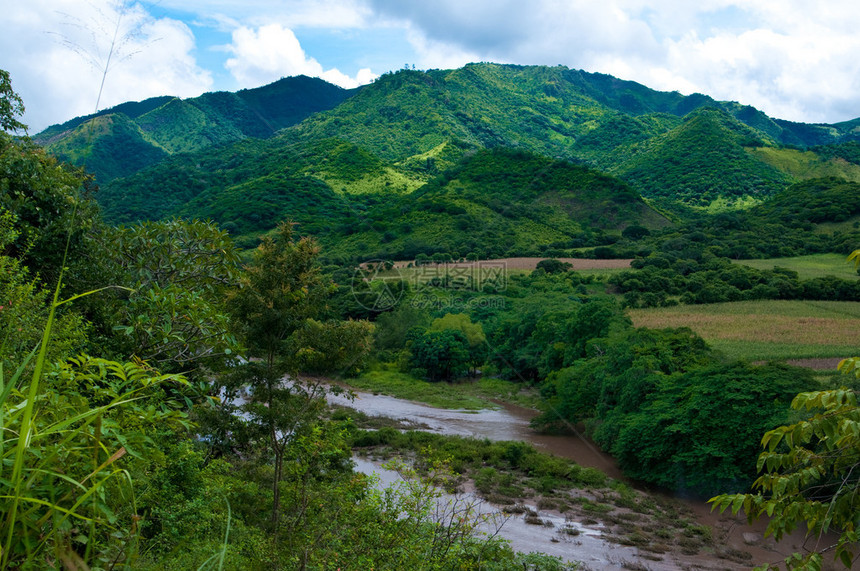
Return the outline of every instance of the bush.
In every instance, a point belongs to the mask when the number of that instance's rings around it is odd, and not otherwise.
[[[572,268],[572,264],[558,260],[559,259],[550,258],[538,262],[536,266],[536,270],[542,270],[548,274],[561,273],[568,271]]]

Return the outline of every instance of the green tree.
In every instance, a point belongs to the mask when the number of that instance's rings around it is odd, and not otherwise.
[[[16,118],[22,116],[25,110],[23,102],[19,95],[13,89],[11,83],[11,77],[8,71],[0,69],[0,130],[8,132],[26,131],[27,127]]]
[[[242,407],[250,419],[251,430],[259,440],[265,443],[272,455],[274,473],[272,481],[273,501],[271,520],[277,525],[280,511],[280,484],[283,478],[283,468],[289,445],[304,425],[321,411],[320,392],[317,384],[305,387],[294,378],[292,383],[285,382],[286,375],[295,370],[290,348],[291,336],[321,310],[325,298],[331,290],[331,284],[324,279],[314,264],[320,249],[308,237],[295,242],[291,223],[282,223],[274,235],[266,238],[255,251],[237,290],[231,296],[228,302],[236,327],[246,348],[247,362],[238,368],[230,387],[233,391],[246,383],[250,389],[250,398]]]
[[[226,296],[239,284],[239,257],[228,234],[211,222],[175,220],[148,222],[103,232],[102,248],[112,253],[112,267],[106,271],[132,292],[113,298],[113,311],[102,319],[109,322],[123,336],[122,351],[127,355],[133,355],[168,372],[184,372],[187,376],[220,369],[239,346],[231,330],[225,303]]]
[[[414,366],[425,371],[428,378],[433,381],[451,381],[463,374],[467,371],[467,365],[469,361],[469,345],[465,336],[460,330],[447,329],[440,331],[428,331],[413,341],[410,349],[412,354],[412,362]]]
[[[248,419],[246,430],[248,444],[259,443],[266,447],[273,466],[271,520],[277,536],[280,525],[282,483],[286,476],[285,462],[288,457],[295,457],[297,463],[305,462],[309,449],[303,442],[318,428],[323,407],[325,387],[319,382],[302,380],[298,374],[305,369],[320,372],[332,372],[334,367],[351,368],[358,366],[372,341],[372,325],[363,322],[323,323],[312,319],[323,310],[326,298],[334,289],[333,284],[322,275],[315,263],[320,249],[312,239],[295,240],[291,223],[282,223],[274,235],[266,238],[254,253],[237,290],[231,294],[228,303],[236,328],[246,348],[246,362],[236,367],[234,373],[225,378],[228,397],[234,395],[240,387],[248,386],[250,395],[240,407]]]
[[[0,254],[0,364],[12,371],[41,341],[49,309],[50,292],[41,283],[18,259]],[[48,361],[53,362],[81,350],[86,341],[87,327],[81,315],[72,311],[66,311],[57,317],[53,325],[53,341],[49,348]],[[0,208],[0,252],[18,236],[14,227],[14,216]]]
[[[631,224],[625,228],[622,232],[622,237],[631,240],[638,240],[642,238],[650,235],[650,231],[646,228],[640,225],[636,224]]]
[[[561,273],[569,270],[572,268],[572,264],[568,262],[563,262],[557,259],[552,258],[550,259],[541,260],[536,266],[536,270],[542,270],[549,274],[556,273]]]
[[[757,468],[761,475],[753,484],[753,493],[719,495],[710,500],[721,512],[729,508],[736,514],[742,509],[751,522],[766,515],[769,519],[766,531],[778,540],[803,523],[807,524],[808,535],[821,539],[829,532],[839,533],[835,544],[821,546],[817,543],[816,548],[805,555],[795,553],[785,561],[787,569],[821,570],[823,561],[822,553],[833,550],[834,558],[850,569],[856,561],[860,539],[860,410],[856,390],[844,386],[839,389],[800,393],[791,401],[792,408],[806,415],[800,421],[767,431],[760,442],[764,449],[758,457]],[[860,356],[840,361],[838,368],[844,374],[860,379]],[[848,258],[860,267],[860,250],[855,250]]]
[[[417,328],[423,330],[429,325],[430,319],[426,311],[409,303],[401,303],[391,311],[380,314],[376,321],[376,334],[375,345],[378,350],[399,350],[404,348],[407,342],[407,334],[410,329]]]
[[[15,239],[5,245],[1,253],[19,259],[45,282],[51,284],[56,283],[66,253],[67,268],[64,281],[71,291],[82,291],[91,249],[88,237],[99,224],[98,207],[85,190],[91,180],[79,169],[60,164],[28,139],[15,139],[0,131],[0,208],[14,214]]]
[[[767,534],[778,540],[805,522],[808,536],[818,537],[815,549],[805,555],[795,554],[785,560],[787,569],[818,570],[822,568],[824,552],[832,551],[834,559],[851,569],[857,558],[860,539],[860,413],[856,391],[844,387],[839,389],[798,394],[792,402],[792,409],[808,412],[809,416],[795,423],[779,427],[766,433],[760,442],[764,450],[758,458],[757,467],[762,474],[753,484],[754,492],[745,494],[723,494],[709,500],[721,511],[730,508],[734,514],[742,510],[751,522],[764,516],[768,517]],[[858,358],[841,362],[840,367],[845,372],[857,371]],[[830,531],[838,535],[835,543],[822,545],[821,541]]]
[[[461,332],[466,339],[468,346],[468,362],[473,372],[481,367],[486,360],[488,353],[488,347],[486,336],[480,323],[473,323],[468,315],[463,313],[451,314],[450,313],[436,319],[430,324],[429,331],[442,331],[449,330]]]
[[[762,432],[785,421],[791,396],[813,384],[812,376],[806,371],[789,366],[772,364],[755,366],[739,362],[698,368],[685,373],[653,378],[654,389],[643,396],[641,404],[627,415],[617,410],[606,412],[596,440],[613,454],[626,474],[638,480],[650,482],[672,490],[691,490],[704,495],[731,488],[745,490],[754,476],[752,461],[756,456]]]
[[[373,343],[374,325],[367,321],[351,320],[325,323],[309,318],[303,326],[295,332],[291,349],[296,370],[315,374],[356,373],[362,368]]]

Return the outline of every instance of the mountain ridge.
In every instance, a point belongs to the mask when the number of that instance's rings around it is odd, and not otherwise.
[[[284,78],[263,87],[232,92],[207,92],[196,98],[182,99],[163,96],[136,102],[127,102],[101,112],[54,125],[34,136],[35,140],[62,158],[81,164],[83,152],[64,154],[64,150],[76,146],[86,149],[92,146],[92,133],[75,131],[89,120],[120,112],[149,135],[151,144],[169,153],[197,151],[214,144],[227,144],[245,137],[268,138],[321,112],[332,110],[362,92],[376,105],[371,114],[362,108],[362,98],[347,107],[376,128],[375,136],[363,135],[361,143],[385,159],[400,160],[424,152],[452,138],[483,146],[516,145],[530,131],[546,132],[547,142],[528,141],[528,149],[552,156],[581,160],[600,167],[601,159],[592,147],[576,150],[578,140],[603,127],[602,122],[625,117],[652,126],[647,135],[673,122],[669,116],[678,118],[703,107],[718,107],[740,122],[762,132],[778,144],[805,147],[860,139],[860,118],[836,124],[806,124],[770,118],[758,109],[734,102],[719,102],[707,95],[657,91],[636,82],[565,67],[529,66],[484,63],[451,70],[403,71],[385,74],[368,86],[347,91],[317,78],[302,76]],[[324,114],[303,128],[305,136],[324,138],[335,136],[359,142],[343,131],[343,113],[326,118]],[[100,156],[90,156],[87,165],[105,182],[114,176],[100,172]],[[423,131],[417,141],[404,142],[402,133],[417,127]],[[525,118],[505,127],[506,119],[519,113]],[[373,142],[385,133],[388,143]],[[499,113],[487,113],[497,106]],[[527,89],[516,89],[517,82]]]
[[[346,241],[336,252],[350,257],[365,248],[388,255],[439,250],[442,241],[429,225],[416,248],[401,238],[442,212],[461,219],[452,231],[466,247],[500,254],[558,243],[600,246],[632,224],[654,229],[664,223],[648,209],[629,212],[617,220],[605,215],[589,217],[579,226],[559,223],[564,216],[574,219],[581,211],[565,211],[564,201],[553,200],[575,187],[543,188],[543,198],[533,200],[506,194],[488,183],[449,184],[477,152],[509,148],[521,154],[495,156],[495,165],[512,173],[540,157],[603,172],[595,205],[586,207],[598,212],[613,201],[613,192],[698,207],[732,208],[762,202],[792,184],[821,175],[854,180],[860,175],[859,119],[837,125],[801,124],[772,119],[755,108],[698,94],[656,91],[635,82],[567,68],[483,63],[450,70],[403,70],[383,75],[372,84],[348,92],[309,78],[288,78],[256,90],[205,94],[190,101],[175,99],[126,105],[135,120],[122,113],[106,113],[87,123],[77,122],[78,139],[54,140],[52,146],[92,168],[97,159],[104,173],[98,198],[109,222],[123,223],[177,216],[210,216],[248,244],[272,228],[271,217],[293,218],[308,232],[332,241],[338,235]],[[483,231],[484,244],[471,243],[464,233],[471,222],[512,234],[513,242],[504,245]],[[280,105],[276,101],[309,102],[313,91],[302,91],[302,85],[331,94],[332,100],[314,102],[320,110]],[[522,238],[515,222],[528,226],[540,238],[534,245]],[[423,215],[414,208],[432,192],[442,193]],[[138,148],[139,162],[117,160],[117,154]],[[80,144],[85,129],[92,133],[86,147]],[[397,210],[387,210],[379,204],[397,204]],[[150,144],[152,157],[142,152]],[[261,116],[277,121],[266,125]],[[277,130],[272,127],[297,121]]]
[[[294,125],[312,114],[335,106],[354,93],[319,79],[301,75],[282,79],[262,87],[231,92],[208,92],[194,98],[183,99],[169,96],[153,97],[140,102],[129,102],[83,117],[78,117],[59,125],[52,125],[32,138],[59,158],[79,165],[84,164],[103,182],[131,174],[172,154],[198,151],[213,145],[230,144],[249,137],[267,138],[284,128]],[[158,158],[142,165],[117,171],[103,166],[103,162],[117,162],[113,155],[97,152],[101,136],[117,139],[116,145],[128,144],[138,150],[147,145],[153,148],[143,155]],[[122,121],[138,127],[138,136],[121,133],[94,134],[91,125],[112,116],[120,116]],[[141,163],[129,155],[132,166]]]

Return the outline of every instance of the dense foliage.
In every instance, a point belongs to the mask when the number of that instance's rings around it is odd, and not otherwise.
[[[849,569],[856,563],[858,538],[857,522],[858,504],[858,478],[855,472],[860,456],[860,440],[856,431],[860,420],[856,391],[843,387],[836,390],[801,393],[792,402],[792,408],[805,412],[803,419],[795,423],[779,427],[765,433],[760,445],[765,449],[758,458],[757,467],[762,474],[753,485],[755,492],[746,494],[723,494],[710,500],[722,511],[730,507],[733,513],[743,510],[751,521],[767,515],[768,521],[767,531],[778,540],[805,522],[808,535],[818,538],[815,549],[805,554],[796,553],[785,561],[788,569],[821,570],[826,551],[833,550],[833,558]],[[850,359],[843,362],[841,368],[853,374],[858,359]],[[839,533],[834,544],[821,544],[824,535],[830,532]]]
[[[621,229],[636,222],[656,227],[666,224],[665,218],[647,206],[632,188],[620,181],[591,169],[515,150],[500,148],[474,153],[408,196],[393,200],[368,200],[361,224],[357,228],[344,226],[342,231],[327,238],[333,252],[342,252],[350,257],[366,255],[370,252],[382,259],[410,259],[438,254],[460,257],[472,254],[479,258],[537,254],[541,248],[598,245],[611,242]]]
[[[549,375],[542,389],[549,399],[546,412],[535,422],[539,425],[560,426],[585,422],[590,426],[595,441],[617,459],[620,467],[634,478],[672,489],[708,494],[727,489],[745,489],[754,476],[751,458],[755,457],[760,433],[785,421],[788,402],[796,393],[813,385],[811,375],[799,369],[774,365],[754,366],[742,363],[722,363],[711,353],[702,340],[687,330],[656,330],[636,329],[611,337],[590,341],[588,357]]]
[[[617,287],[624,296],[625,305],[632,307],[649,307],[681,303],[696,304],[762,299],[791,299],[849,301],[860,301],[860,282],[831,276],[802,280],[798,278],[797,272],[776,266],[771,270],[761,270],[740,264],[734,264],[724,258],[702,256],[699,261],[661,252],[633,262],[635,270],[618,273],[609,279],[609,283]]]
[[[761,197],[770,195],[783,187],[788,179],[785,174],[749,155],[743,147],[762,145],[761,134],[734,120],[725,112],[705,108],[689,114],[678,127],[648,143],[652,147],[631,160],[609,170],[621,175],[645,195],[651,197],[668,197],[696,205],[707,205],[721,197],[733,199],[745,196]]]

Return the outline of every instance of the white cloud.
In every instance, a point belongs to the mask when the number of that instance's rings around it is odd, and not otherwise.
[[[838,121],[860,116],[860,36],[860,13],[854,0],[755,0],[705,0],[693,2],[686,0],[536,0],[527,3],[510,0],[441,0],[432,3],[404,2],[397,0],[366,0],[380,16],[401,22],[409,31],[409,36],[425,67],[456,67],[467,61],[494,61],[524,64],[562,64],[639,81],[652,88],[706,93],[718,99],[735,100],[760,108],[772,116],[801,121]]]
[[[458,0],[444,0],[434,3],[406,3],[395,0],[369,0],[381,16],[399,20],[410,29],[413,46],[432,67],[443,67],[436,63],[479,60],[528,64],[564,64],[582,68],[592,53],[639,51],[648,54],[659,47],[646,24],[607,3],[596,3],[590,0],[561,1],[553,0],[537,0],[527,3],[516,0],[462,2]]]
[[[735,100],[755,106],[776,117],[807,122],[843,120],[860,116],[860,102],[857,95],[860,90],[860,61],[855,57],[860,50],[860,38],[853,34],[838,34],[831,29],[815,31],[812,24],[804,35],[788,35],[767,29],[753,29],[737,34],[717,34],[703,39],[693,33],[676,41],[668,41],[666,64],[678,81],[663,79],[662,85],[650,84],[654,87],[676,87],[686,92],[690,87],[719,99]],[[679,87],[683,83],[688,89]]]
[[[239,28],[233,32],[231,45],[227,49],[234,55],[226,61],[225,66],[241,85],[250,86],[257,86],[266,84],[284,77],[299,75],[305,75],[322,78],[334,84],[349,88],[372,81],[376,76],[368,69],[361,69],[355,78],[349,76],[334,68],[325,70],[319,62],[306,54],[292,30],[277,24],[269,24],[255,30],[244,26]]]
[[[197,66],[193,56],[194,38],[187,26],[177,20],[152,18],[139,4],[129,6],[109,0],[95,0],[85,3],[74,0],[32,0],[26,3],[16,2],[5,7],[6,22],[0,35],[0,51],[9,58],[4,64],[12,74],[13,88],[23,97],[27,111],[24,120],[34,134],[51,123],[90,113],[95,110],[103,77],[105,84],[98,108],[105,108],[122,102],[162,95],[195,96],[209,89],[212,83],[211,74]],[[117,39],[111,52],[114,31]],[[111,65],[104,74],[109,60]]]
[[[860,13],[854,0],[674,0],[438,0],[423,2],[392,0],[160,0],[156,3],[134,4],[127,0],[121,47],[126,59],[118,58],[108,74],[101,106],[167,94],[189,97],[214,88],[254,87],[296,73],[318,76],[347,87],[368,83],[387,66],[397,69],[406,61],[424,68],[455,68],[472,61],[554,65],[561,64],[635,80],[654,88],[701,93],[754,105],[775,116],[802,121],[839,121],[860,116]],[[101,77],[101,64],[112,35],[118,0],[32,0],[6,2],[0,25],[0,53],[28,110],[25,120],[34,132],[51,123],[93,111]],[[348,34],[354,54],[338,53],[336,59],[319,45],[328,34]],[[386,37],[396,37],[399,29],[411,48],[397,53],[391,45],[371,41],[375,31],[384,29]],[[96,58],[93,65],[57,40],[61,36]],[[195,41],[221,44],[222,53],[202,49]],[[239,84],[229,84],[222,66],[229,57],[227,68]],[[188,24],[166,17],[183,18],[201,35],[196,41]],[[204,70],[195,58],[196,50],[212,69]],[[309,40],[304,49],[292,31]],[[307,45],[319,51],[306,54]]]

